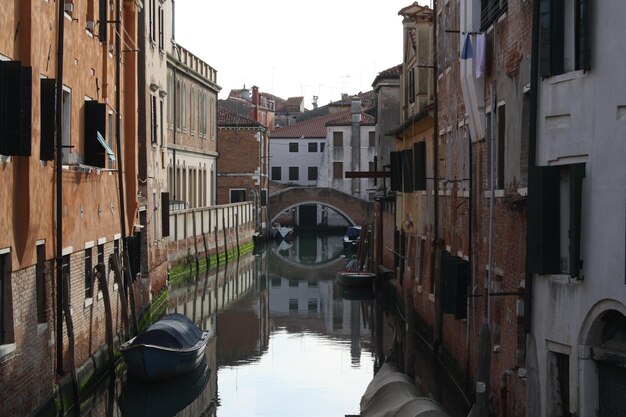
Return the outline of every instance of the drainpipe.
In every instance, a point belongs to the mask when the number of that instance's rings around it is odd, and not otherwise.
[[[434,193],[433,216],[433,234],[434,244],[432,272],[435,283],[435,308],[436,312],[435,323],[435,331],[433,343],[434,356],[438,360],[443,334],[442,283],[439,264],[440,256],[439,219],[439,203],[438,170],[439,166],[438,137],[439,126],[438,119],[438,82],[436,74],[438,64],[437,35],[437,0],[433,0],[433,85],[434,89],[433,94],[434,104],[433,115],[434,121],[433,144],[433,189]]]
[[[538,110],[539,60],[539,34],[540,36],[539,23],[540,13],[539,6],[540,0],[533,0],[532,30],[531,61],[530,99],[529,120],[528,168],[534,167],[536,163],[537,126]],[[529,259],[528,260],[528,249],[526,252],[526,263],[524,301],[524,329],[526,334],[531,333],[532,305],[533,281],[533,275],[528,271]]]
[[[65,20],[64,11],[64,3],[58,2],[59,13],[58,18],[57,72],[56,89],[56,115],[55,119],[56,137],[56,163],[55,167],[56,175],[56,273],[57,277],[56,288],[56,352],[57,374],[62,374],[63,370],[63,311],[62,307],[63,301],[63,279],[62,260],[63,240],[62,227],[63,223],[62,208],[62,169],[63,147],[62,143],[63,131],[63,105],[62,101],[63,93],[63,71],[64,49],[64,24]]]

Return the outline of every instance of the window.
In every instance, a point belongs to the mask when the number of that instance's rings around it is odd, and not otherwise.
[[[170,234],[169,220],[170,214],[169,192],[161,192],[161,231],[162,229],[161,237],[168,237]]]
[[[312,167],[308,167],[308,180],[311,181],[316,181],[318,178],[318,167],[316,166]]]
[[[311,312],[317,312],[318,308],[318,306],[317,299],[309,299],[308,302],[308,311]]]
[[[390,152],[390,163],[391,173],[390,186],[392,191],[402,191],[402,172],[403,174],[402,164],[403,160],[402,160],[400,152]]]
[[[335,131],[334,133],[333,131],[333,147],[343,147],[343,132],[339,131]]]
[[[120,251],[120,247],[119,243],[120,241],[121,240],[117,239],[115,240],[114,241],[114,248],[113,253],[115,257],[119,259]]]
[[[84,265],[85,287],[85,298],[93,298],[92,277],[92,248],[85,249]]]
[[[104,265],[104,244],[101,244],[97,245],[97,263],[100,264]],[[105,270],[106,270],[106,266],[105,266]]]
[[[62,108],[63,126],[71,126],[71,90],[65,88],[64,86],[63,90],[62,101]],[[70,163],[71,129],[62,129],[62,145],[63,163],[66,164]]]
[[[582,191],[583,180],[585,176],[585,163],[557,166],[547,166],[529,167],[528,192],[528,228],[529,272],[544,274],[556,274],[567,273],[573,278],[583,279],[583,262],[580,258]]]
[[[570,409],[569,388],[570,383],[569,370],[569,355],[564,353],[554,352],[550,351],[548,359],[548,373],[551,377],[550,386],[551,396],[552,401],[548,405],[550,408],[549,415],[560,417],[567,417],[571,416]]]
[[[298,299],[289,299],[289,311],[290,313],[294,313],[298,311]]]
[[[65,298],[66,296],[68,300],[71,300],[71,293],[70,288],[71,290],[70,279],[70,255],[66,255],[62,257],[62,278],[63,292],[67,292],[67,294],[63,294]]]
[[[325,143],[324,142],[320,142],[319,145],[320,152],[323,152],[325,147]]]
[[[151,43],[156,41],[156,21],[155,16],[156,10],[156,3],[155,5],[156,0],[149,0],[149,34]]]
[[[164,147],[164,104],[163,99],[160,99],[159,106],[159,118],[160,122],[159,135],[159,140],[160,146]]]
[[[299,180],[299,167],[289,167],[289,180],[291,181],[295,180]]]
[[[0,255],[0,345],[7,343],[8,339],[6,334],[7,330],[8,310],[7,312],[8,297],[7,282],[10,278],[10,274],[7,272],[8,270],[6,263],[9,255],[5,254]]]
[[[591,66],[591,19],[590,12],[592,0],[540,0],[540,72],[542,77],[547,77],[575,70],[589,70]]]
[[[246,190],[244,189],[230,189],[230,203],[236,203],[246,201]]]
[[[481,30],[484,31],[501,15],[506,12],[507,6],[507,0],[481,0]]]
[[[505,185],[505,171],[506,127],[506,116],[505,105],[503,104],[498,106],[497,119],[498,126],[497,133],[498,134],[496,148],[497,153],[496,156],[496,188],[500,190],[504,189]]]
[[[112,111],[109,111],[108,114],[107,137],[107,142],[109,146],[110,149],[115,149],[114,132],[114,115]],[[115,165],[115,160],[111,160],[109,157],[109,167],[114,169]]]
[[[413,154],[412,150],[403,150],[400,152],[402,160],[401,167],[402,165],[402,192],[414,192],[414,186],[413,179],[414,181],[413,162]]]
[[[308,152],[317,152],[318,148],[318,143],[316,142],[311,142],[309,143],[308,144]]]
[[[46,302],[45,285],[45,243],[37,244],[36,251],[37,258],[36,269],[36,297],[37,319],[38,323],[45,323],[46,321],[45,300]]]
[[[276,181],[280,181],[281,179],[281,167],[279,166],[274,166],[276,167],[271,167],[271,179]]]
[[[289,152],[294,153],[294,152],[298,152],[298,143],[294,142],[290,142],[289,145]]]
[[[153,94],[150,98],[150,104],[151,126],[150,134],[151,138],[151,143],[156,144],[158,140],[157,137],[158,128],[157,115],[157,98]]]
[[[107,0],[99,0],[99,22],[107,22]],[[106,43],[107,33],[107,24],[98,24],[99,27],[98,36],[100,43]]]
[[[425,140],[420,142],[414,143],[413,148],[413,156],[414,176],[414,180],[415,190],[426,190],[426,144]]]
[[[195,132],[195,109],[194,102],[195,104],[194,95],[194,91],[193,86],[190,90],[190,130],[192,134]]]
[[[340,179],[344,177],[343,166],[343,162],[334,162],[333,165],[333,178],[336,179]]]
[[[266,207],[267,205],[267,190],[262,190],[261,193],[261,207]]]
[[[299,287],[299,281],[295,279],[290,279],[289,282],[289,287],[295,288]]]
[[[40,160],[45,161],[53,161],[55,158],[55,144],[54,133],[56,108],[55,110],[56,84],[56,79],[40,79],[40,93],[41,97],[40,102],[41,126],[40,133]]]
[[[281,287],[282,279],[280,278],[272,278],[271,281],[271,287],[274,288],[279,288]]]
[[[0,154],[8,156],[30,156],[31,148],[32,80],[32,71],[30,67],[22,67],[20,61],[0,61]]]
[[[185,83],[184,82],[182,86],[181,107],[181,126],[183,130],[187,129],[187,88]]]
[[[410,68],[408,72],[407,73],[407,94],[408,102],[410,103],[414,103],[415,101],[415,72],[414,68]]]
[[[376,146],[375,136],[376,137],[375,131],[370,131],[369,134],[369,141],[368,145],[371,149],[372,148]]]
[[[159,49],[160,51],[164,51],[164,44],[165,46],[164,37],[164,11],[161,5],[159,5],[158,10],[158,18],[159,34]]]

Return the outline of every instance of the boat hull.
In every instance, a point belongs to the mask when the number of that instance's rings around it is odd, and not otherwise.
[[[199,329],[194,323],[185,316],[177,313],[173,313],[165,316],[160,320],[150,326],[142,333],[123,344],[120,349],[127,366],[129,377],[146,381],[159,380],[185,374],[196,368],[204,356],[205,348],[210,336],[208,331]]]
[[[340,271],[336,273],[336,278],[337,282],[343,286],[350,287],[358,287],[371,286],[375,277],[375,273],[370,272],[348,271]]]

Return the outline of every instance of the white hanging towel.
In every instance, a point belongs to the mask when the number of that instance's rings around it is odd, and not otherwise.
[[[480,78],[484,74],[485,64],[485,49],[486,38],[484,33],[479,33],[476,38],[475,57],[475,72],[476,78]]]

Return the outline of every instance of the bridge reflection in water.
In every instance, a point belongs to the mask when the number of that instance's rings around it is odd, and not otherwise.
[[[334,283],[334,272],[343,266],[341,236],[305,236],[295,238],[288,249],[280,251],[274,242],[270,242],[263,253],[243,255],[238,261],[196,277],[189,277],[185,284],[170,288],[167,311],[185,314],[203,328],[213,330],[215,335],[207,346],[202,366],[190,374],[175,380],[144,384],[129,380],[123,374],[109,384],[105,383],[93,397],[84,401],[83,415],[102,416],[148,416],[170,415],[227,417],[264,415],[281,416],[305,415],[318,416],[356,414],[360,398],[374,373],[374,358],[371,340],[372,303],[370,294],[365,294],[366,301],[350,300],[363,294],[342,294]]]

